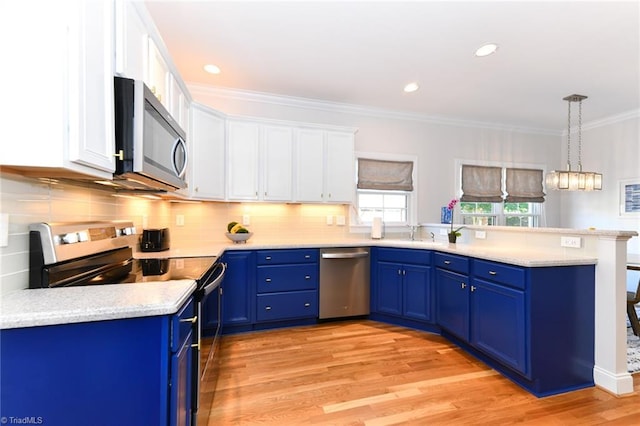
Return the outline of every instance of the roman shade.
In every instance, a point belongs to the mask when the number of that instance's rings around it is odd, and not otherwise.
[[[538,169],[506,168],[506,189],[507,195],[504,202],[524,202],[541,203],[545,201],[543,189],[543,171]]]
[[[501,187],[502,167],[494,167],[467,165],[462,165],[462,188],[463,194],[460,199],[463,202],[503,202],[503,196]]]
[[[358,177],[357,188],[362,189],[385,190],[413,191],[413,183],[412,179],[413,165],[413,161],[392,161],[358,158]]]

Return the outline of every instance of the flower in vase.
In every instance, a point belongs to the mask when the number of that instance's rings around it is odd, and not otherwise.
[[[464,226],[457,227],[454,231],[453,225],[453,221],[454,211],[456,204],[460,201],[457,199],[452,199],[449,203],[447,207],[448,210],[451,211],[451,229],[449,233],[450,234],[452,234],[456,236],[461,236],[461,233],[458,231],[464,227]]]

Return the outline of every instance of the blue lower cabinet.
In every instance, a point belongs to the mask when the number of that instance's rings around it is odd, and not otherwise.
[[[442,328],[462,339],[467,342],[469,341],[469,325],[470,315],[469,288],[469,276],[449,271],[438,268],[436,272],[437,313],[438,323]]]
[[[226,251],[221,260],[227,264],[227,270],[223,282],[223,295],[222,299],[223,307],[223,332],[235,326],[245,326],[250,325],[254,322],[256,257],[254,251]]]
[[[194,332],[188,326],[184,332],[172,330],[172,324],[183,314],[185,319],[193,317],[193,303],[189,303],[176,316],[161,316],[1,330],[0,335],[0,363],[2,370],[0,377],[0,416],[7,419],[27,419],[35,424],[67,425],[181,425],[190,423],[191,411],[191,347]]]
[[[477,279],[473,283],[471,289],[471,344],[504,364],[525,375],[529,375],[529,368],[526,355],[526,346],[528,333],[525,323],[525,296],[523,291]]]
[[[308,290],[304,291],[293,291],[277,293],[257,294],[257,321],[275,321],[302,318],[314,318],[318,316],[318,295],[316,290]]]

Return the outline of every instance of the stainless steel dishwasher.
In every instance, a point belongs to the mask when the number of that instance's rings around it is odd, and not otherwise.
[[[369,248],[341,248],[321,249],[319,295],[319,318],[321,319],[368,315],[370,311],[370,271]]]

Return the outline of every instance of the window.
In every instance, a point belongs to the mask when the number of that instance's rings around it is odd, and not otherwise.
[[[414,156],[377,154],[369,153],[356,153],[357,161],[356,166],[357,176],[356,210],[358,215],[358,223],[365,225],[371,224],[374,217],[380,217],[388,225],[407,225],[415,221],[416,197],[415,172],[417,160]]]
[[[538,227],[540,223],[541,211],[540,203],[497,203],[475,202],[460,202],[460,210],[463,224],[468,225],[510,226],[529,227]]]
[[[366,223],[371,223],[374,217],[381,217],[385,223],[393,223],[408,224],[409,193],[402,191],[386,191],[364,190],[358,190],[358,212],[361,222]]]
[[[461,164],[460,168],[461,176],[462,199],[460,204],[461,222],[467,225],[491,225],[533,227],[540,226],[542,213],[542,204],[545,196],[542,185],[543,173],[541,169],[533,168],[509,168],[494,166]]]

